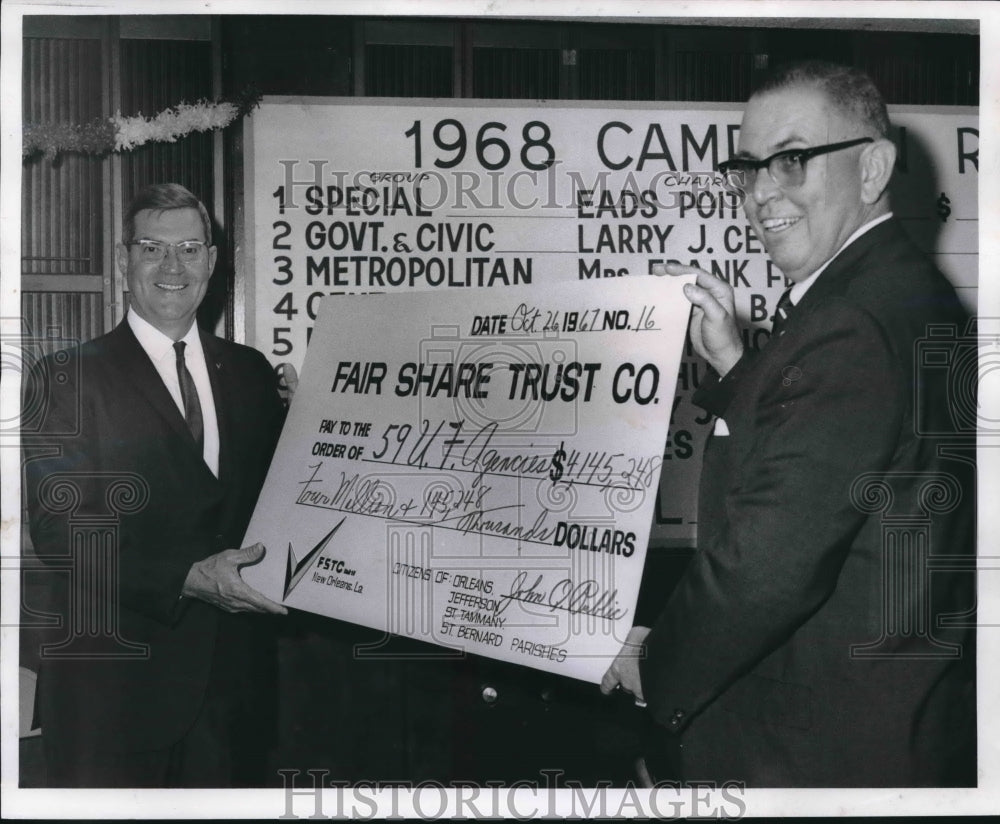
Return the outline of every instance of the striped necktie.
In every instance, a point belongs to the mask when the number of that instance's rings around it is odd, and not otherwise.
[[[779,300],[774,314],[772,319],[773,321],[771,336],[776,337],[782,335],[782,329],[788,318],[794,309],[790,294],[792,289],[788,288],[782,295]]]
[[[186,422],[200,450],[204,448],[204,427],[201,407],[196,388],[191,374],[186,366],[184,352],[186,344],[182,341],[174,342],[174,347],[176,354],[176,365]]]

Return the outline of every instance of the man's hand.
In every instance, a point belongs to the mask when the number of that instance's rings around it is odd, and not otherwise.
[[[637,704],[644,703],[639,671],[639,663],[644,653],[643,643],[651,628],[635,626],[630,630],[621,650],[603,677],[600,686],[601,692],[606,695],[610,694],[620,685],[623,690],[634,695]]]
[[[733,289],[727,282],[695,267],[669,263],[664,267],[669,275],[697,274],[696,283],[684,286],[684,294],[693,305],[690,329],[691,342],[696,353],[707,361],[723,377],[742,356],[744,347],[736,321]]]
[[[255,563],[263,557],[266,550],[261,543],[238,549],[229,549],[211,556],[193,564],[184,583],[182,594],[186,597],[197,598],[228,612],[266,612],[287,615],[286,607],[272,601],[245,583],[239,572],[240,567]]]
[[[290,406],[299,382],[297,372],[295,368],[292,364],[286,362],[279,365],[279,392],[286,406]]]

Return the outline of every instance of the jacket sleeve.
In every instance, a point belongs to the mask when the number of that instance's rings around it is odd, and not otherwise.
[[[37,415],[38,424],[31,432],[22,431],[25,482],[30,534],[35,554],[44,561],[70,557],[69,513],[93,510],[93,491],[88,481],[99,469],[93,454],[82,448],[87,435],[83,423],[83,401],[81,394],[80,358],[73,352],[60,353],[60,359],[67,367],[57,371],[53,355],[44,359],[25,377],[24,408]]]
[[[808,319],[810,328],[795,339],[781,340],[788,350],[773,374],[748,380],[738,372],[728,376],[736,393],[758,392],[757,398],[724,398],[714,409],[724,414],[733,441],[748,445],[732,477],[719,484],[725,500],[712,502],[722,522],[705,527],[714,538],[703,543],[646,640],[647,654],[641,665],[642,688],[655,719],[676,733],[736,679],[781,645],[834,591],[842,564],[865,516],[851,504],[851,484],[861,473],[886,468],[892,457],[906,406],[905,386],[890,343],[871,315],[840,299],[827,302]]]
[[[686,565],[689,553],[682,551],[667,553],[649,548],[638,594],[634,626],[651,627],[662,610],[664,602],[672,591],[679,576],[678,571]],[[712,367],[708,365],[708,373],[691,400],[713,415],[724,417],[731,401],[738,391],[740,381],[750,370],[758,354],[755,350],[747,349],[736,363],[722,379]]]
[[[36,556],[56,570],[63,581],[54,591],[65,593],[57,599],[82,597],[88,600],[81,606],[94,610],[108,608],[108,600],[167,625],[176,622],[185,607],[179,596],[192,558],[204,557],[212,551],[208,536],[185,534],[179,529],[144,536],[140,543],[130,529],[131,514],[158,503],[148,499],[148,481],[141,473],[108,464],[105,454],[109,432],[99,424],[109,413],[99,399],[102,377],[88,369],[87,359],[74,350],[44,359],[27,380],[40,406],[40,424],[25,446],[25,475],[30,536]],[[112,560],[103,553],[113,546],[117,550]],[[61,606],[65,609],[72,607],[72,599]]]
[[[723,377],[719,377],[715,370],[709,367],[709,375],[695,393],[692,399],[694,403],[714,415],[724,418],[731,402],[739,390],[740,383],[751,369],[758,357],[758,352],[750,349],[746,349],[740,359]]]

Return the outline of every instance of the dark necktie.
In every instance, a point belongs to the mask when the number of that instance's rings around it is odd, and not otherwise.
[[[192,376],[185,363],[184,349],[186,345],[182,340],[173,344],[176,354],[176,365],[186,422],[199,448],[203,450],[204,442],[204,430],[202,412],[196,388]]]
[[[778,302],[773,318],[773,322],[771,336],[776,337],[780,335],[783,327],[794,308],[790,295],[791,289],[789,288],[783,293]]]

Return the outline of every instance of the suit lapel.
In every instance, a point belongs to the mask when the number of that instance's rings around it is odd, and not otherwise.
[[[776,391],[781,392],[783,387],[789,386],[785,370],[795,366],[788,363],[789,347],[800,344],[804,337],[816,333],[811,316],[813,311],[829,300],[846,292],[852,279],[869,270],[872,264],[864,259],[899,242],[902,231],[895,219],[891,218],[866,232],[844,249],[835,257],[794,307],[783,327],[779,337],[771,339],[756,358],[753,372],[768,392],[773,391],[774,381],[780,379],[782,385]],[[740,396],[737,392],[736,403]]]
[[[109,353],[123,373],[122,380],[123,384],[132,386],[163,419],[170,428],[190,442],[192,449],[197,449],[196,445],[190,434],[185,420],[159,375],[155,367],[132,332],[127,322],[122,322],[109,337]]]
[[[233,431],[231,401],[237,397],[237,387],[233,385],[234,378],[232,366],[216,338],[199,329],[208,374],[212,389],[219,433],[219,482],[226,482],[232,469],[233,452],[232,447]]]
[[[843,292],[845,278],[851,278],[859,271],[858,267],[859,261],[875,249],[895,242],[899,229],[893,217],[883,223],[870,229],[838,254],[807,292],[795,309],[795,314],[799,314],[799,309],[806,310],[822,302],[831,296]],[[802,311],[801,315],[806,315],[809,311]]]
[[[216,479],[203,458],[182,414],[168,391],[155,367],[126,321],[121,323],[108,337],[108,354],[121,373],[118,380],[125,386],[131,386],[143,400],[147,402],[167,426],[178,435],[180,444],[190,451],[197,464],[204,468],[204,475],[214,483]],[[213,372],[213,362],[206,348],[206,359],[217,410],[221,394],[218,389]],[[220,480],[222,463],[222,415],[218,411],[220,433]],[[204,346],[205,335],[201,333]]]

